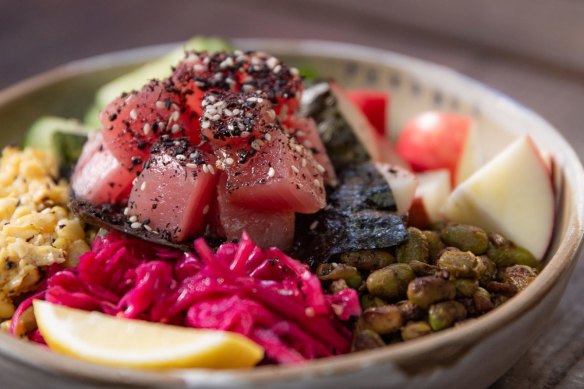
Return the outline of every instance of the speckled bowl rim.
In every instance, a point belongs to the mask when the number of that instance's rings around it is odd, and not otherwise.
[[[88,381],[135,385],[178,386],[187,384],[195,386],[199,385],[208,387],[239,383],[266,384],[284,381],[306,382],[310,377],[348,374],[361,368],[393,363],[398,365],[459,343],[460,339],[473,339],[476,344],[483,338],[507,325],[538,304],[565,272],[571,272],[579,258],[583,238],[584,204],[584,171],[577,155],[565,139],[547,122],[535,113],[487,86],[443,66],[387,51],[357,45],[334,42],[305,40],[257,39],[234,39],[235,47],[313,56],[352,60],[363,60],[372,63],[385,64],[411,70],[418,75],[429,74],[431,78],[439,77],[468,88],[468,93],[479,102],[496,102],[499,109],[505,110],[506,114],[523,116],[562,145],[565,163],[561,168],[568,184],[563,187],[571,193],[574,209],[568,215],[566,235],[540,275],[529,287],[498,309],[458,327],[410,342],[370,351],[323,359],[299,365],[285,366],[264,366],[249,370],[215,371],[193,369],[156,372],[104,367],[72,359],[21,341],[0,333],[0,356],[57,374]],[[31,93],[40,88],[76,75],[86,74],[109,67],[140,63],[156,57],[174,48],[178,44],[153,46],[107,54],[69,63],[21,82],[0,92],[0,107],[18,97]]]

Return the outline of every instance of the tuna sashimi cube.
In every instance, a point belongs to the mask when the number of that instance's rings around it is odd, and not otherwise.
[[[122,166],[107,147],[103,144],[103,137],[101,133],[95,133],[85,145],[74,172],[72,176],[71,183],[73,191],[76,197],[90,201],[95,204],[117,203],[127,200],[135,175],[127,169]]]
[[[261,248],[276,247],[285,250],[292,246],[294,236],[295,218],[294,212],[270,212],[247,208],[233,203],[228,200],[228,194],[226,190],[226,186],[227,176],[223,174],[219,180],[217,191],[217,206],[218,220],[227,240],[239,240],[244,230]]]
[[[312,154],[318,163],[317,167],[322,174],[323,172],[325,184],[333,186],[337,185],[337,179],[334,168],[330,160],[325,147],[320,137],[315,121],[311,118],[292,116],[288,122],[288,126],[287,131],[301,144],[305,146],[308,151]]]
[[[176,242],[180,242],[190,239],[203,231],[205,216],[209,210],[212,197],[215,190],[217,176],[210,157],[205,155],[194,147],[190,145],[186,139],[182,138],[178,140],[166,139],[152,148],[152,154],[145,168],[137,179],[131,192],[128,207],[129,223],[136,228],[144,228],[159,234],[163,238]]]
[[[291,136],[281,131],[266,134],[263,140],[253,142],[250,150],[243,154],[239,150],[237,155],[230,156],[229,150],[220,150],[216,152],[219,157],[218,163],[223,166],[228,176],[226,187],[229,201],[245,207],[266,211],[313,213],[323,208],[326,204],[326,197],[323,174],[318,170],[318,164],[309,152]]]

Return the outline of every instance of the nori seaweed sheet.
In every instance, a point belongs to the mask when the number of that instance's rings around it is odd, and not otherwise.
[[[318,130],[332,163],[336,170],[341,170],[348,166],[366,162],[371,159],[369,154],[365,148],[357,138],[343,114],[338,108],[336,99],[330,90],[328,81],[306,89],[303,94],[302,103],[300,110],[300,114],[304,116],[313,118],[317,124]]]
[[[403,218],[395,213],[396,207],[394,198],[390,187],[372,163],[367,163],[345,168],[340,175],[340,184],[329,192],[327,207],[315,214],[307,215],[297,215],[295,242],[292,255],[308,263],[313,267],[320,263],[328,261],[335,256],[345,252],[370,249],[383,249],[397,245],[407,239],[407,232]]]

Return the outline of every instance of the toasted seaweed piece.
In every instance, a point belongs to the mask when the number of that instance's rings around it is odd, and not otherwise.
[[[297,219],[294,248],[292,255],[314,265],[328,261],[333,256],[348,252],[362,250],[384,249],[395,246],[407,239],[407,231],[402,217],[396,214],[395,200],[388,184],[379,173],[373,164],[365,163],[356,166],[346,167],[339,176],[339,185],[335,188],[329,190],[327,205],[323,210],[311,215],[298,215]]]
[[[363,163],[371,159],[369,153],[363,145],[358,139],[344,114],[339,108],[337,100],[332,91],[328,82],[321,82],[304,91],[300,111],[301,115],[313,118],[318,124],[319,133],[334,167],[338,169],[348,165]]]
[[[109,204],[97,205],[85,200],[79,199],[72,195],[69,204],[71,210],[86,222],[109,230],[115,230],[137,238],[145,240],[154,243],[186,251],[192,251],[193,248],[191,243],[177,244],[166,239],[162,236],[144,229],[132,229],[128,220],[123,211],[124,207]]]

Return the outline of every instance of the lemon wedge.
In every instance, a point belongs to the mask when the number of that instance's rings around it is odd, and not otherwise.
[[[239,368],[252,367],[263,358],[264,352],[259,345],[238,334],[220,331],[194,329],[113,317],[97,312],[89,312],[60,306],[36,299],[33,303],[38,328],[51,349],[80,359],[109,366],[154,369],[177,368]]]

